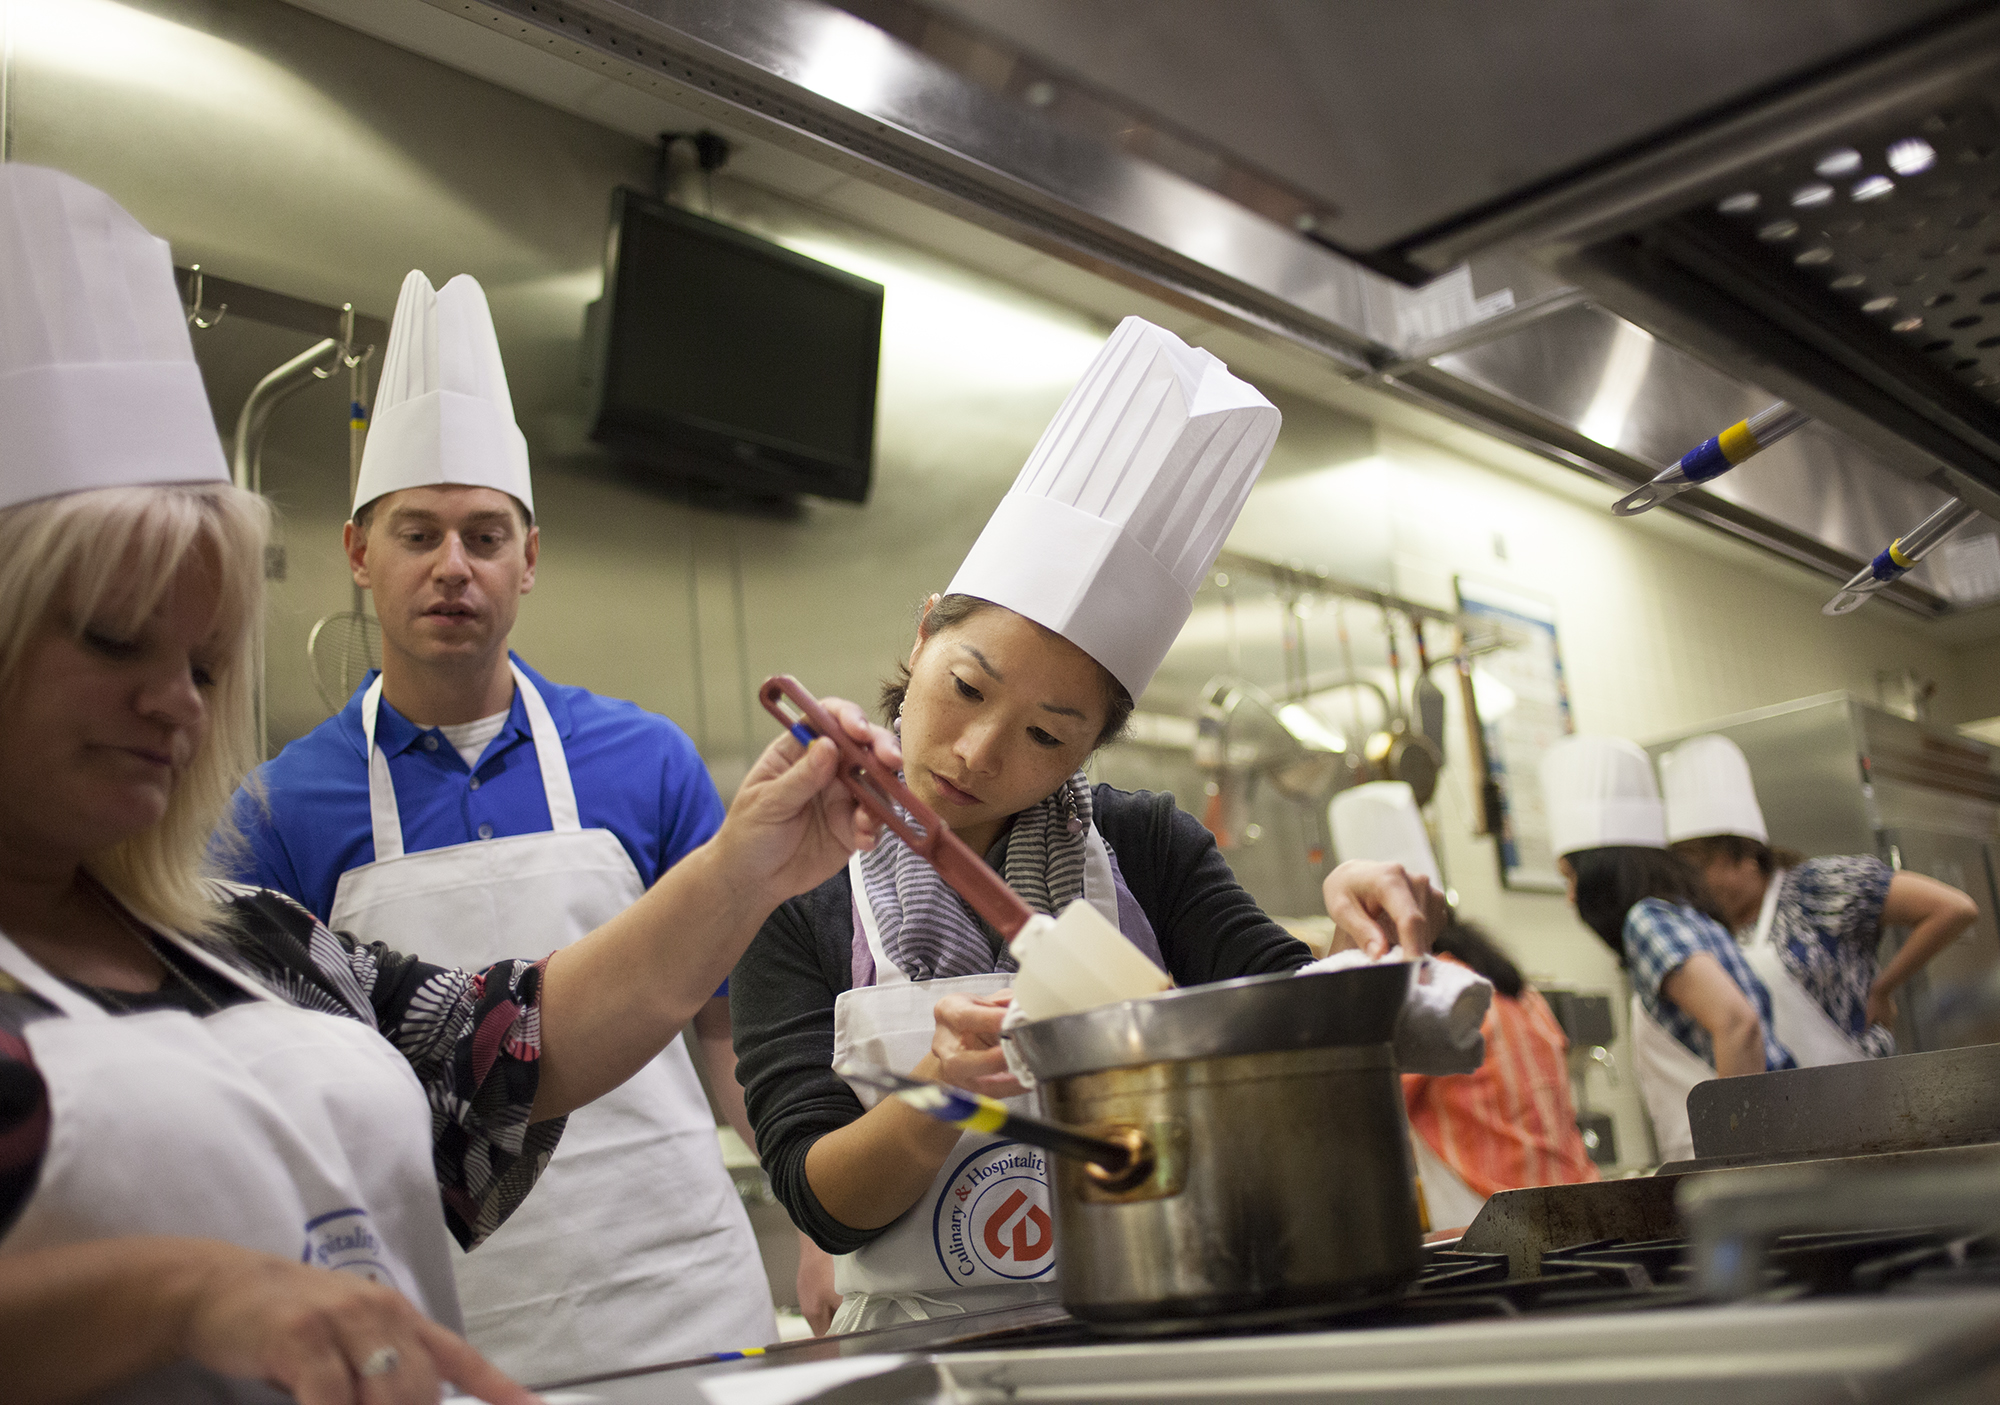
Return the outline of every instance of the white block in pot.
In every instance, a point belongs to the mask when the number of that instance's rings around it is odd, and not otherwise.
[[[1089,903],[1081,900],[1072,903],[1057,919],[1038,914],[1014,938],[1009,948],[1020,968],[1013,982],[1014,1002],[1027,1020],[1038,1020],[1159,993],[1171,987],[1171,979]]]

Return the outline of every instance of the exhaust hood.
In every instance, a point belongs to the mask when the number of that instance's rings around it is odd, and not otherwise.
[[[1816,420],[1745,467],[1665,506],[1840,580],[1953,496],[1986,512],[1882,596],[1926,618],[1964,613],[2000,595],[2000,118],[2000,4],[1917,0],[1796,0],[1774,7],[1720,0],[1586,7],[1560,0],[1328,8],[1305,0],[1093,0],[856,0],[843,7],[797,0],[408,0],[430,5],[726,122],[1258,335],[1311,349],[1338,375],[1433,409],[1628,490],[1701,441],[1782,397]]]

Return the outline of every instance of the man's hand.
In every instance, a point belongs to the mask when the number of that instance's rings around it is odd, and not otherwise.
[[[1013,1097],[1025,1091],[1008,1070],[1000,1040],[1001,1023],[1013,997],[1010,990],[984,996],[950,995],[938,1001],[934,1009],[935,1027],[931,1056],[936,1063],[935,1079],[967,1090],[998,1098]]]
[[[764,889],[773,904],[811,889],[838,871],[853,851],[872,848],[880,827],[838,779],[839,753],[831,739],[817,738],[805,748],[787,731],[771,742],[746,776],[714,841],[729,868],[743,883]],[[901,768],[901,752],[891,732],[871,724],[858,706],[837,698],[822,703],[846,732],[892,772]]]
[[[1423,875],[1411,875],[1400,864],[1353,861],[1338,865],[1324,880],[1323,895],[1327,912],[1337,926],[1336,950],[1341,946],[1340,936],[1375,960],[1398,947],[1413,961],[1429,954],[1433,942],[1445,925],[1448,910],[1442,893]]]

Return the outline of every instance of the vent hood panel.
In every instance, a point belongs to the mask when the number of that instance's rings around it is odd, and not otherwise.
[[[941,14],[1114,98],[1205,147],[1290,186],[1320,211],[1319,234],[1350,255],[1396,264],[1401,245],[1629,146],[1736,103],[1762,89],[1961,7],[1963,0],[1712,0],[1584,5],[1572,0],[1434,0],[1416,4],[1328,4],[1314,0],[917,0],[922,9]]]
[[[1747,301],[1779,285],[1767,269],[1726,290],[1692,271],[1673,221],[1824,139],[1859,108],[1881,123],[2000,69],[2000,1],[1968,7],[1931,0],[1701,0],[1583,8],[1562,0],[1327,7],[1277,0],[1221,6],[1184,0],[1098,0],[1082,7],[1043,0],[730,0],[381,0],[433,8],[744,129],[1259,337],[1306,348],[1333,377],[1416,402],[1615,485],[1634,487],[1702,440],[1781,397],[1822,421],[1712,486],[1677,497],[1666,507],[1842,581],[1951,492],[2000,517],[2000,416],[1964,367],[1895,369],[1873,355],[1884,329],[1778,324]],[[1382,275],[1272,212],[1274,181],[1388,239],[1427,224],[1434,232],[1403,252],[1439,274],[1419,288]],[[1971,607],[1980,598],[1952,572],[1951,546],[1882,597],[1928,617]],[[1050,79],[1068,63],[1116,90],[1080,116]],[[1936,33],[1833,64],[1872,40],[1927,21]],[[1318,29],[1330,12],[1352,21],[1337,43]],[[1482,38],[1495,13],[1516,30],[1505,42]],[[1547,179],[1588,157],[1583,175]],[[1666,128],[1657,148],[1630,139]]]

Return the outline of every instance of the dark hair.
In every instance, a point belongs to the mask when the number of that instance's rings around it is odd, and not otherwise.
[[[1752,838],[1736,835],[1715,835],[1680,840],[1670,846],[1672,852],[1688,861],[1698,870],[1705,870],[1709,864],[1719,860],[1734,863],[1753,858],[1762,874],[1768,878],[1777,869],[1795,867],[1806,860],[1804,855],[1787,848],[1774,848]]]
[[[353,512],[351,519],[362,536],[367,535],[376,508],[385,494],[367,502]],[[534,525],[532,514],[523,502],[510,493],[505,496],[518,514],[524,533]]]
[[[1631,846],[1609,846],[1570,853],[1566,857],[1576,876],[1576,905],[1580,917],[1611,949],[1623,967],[1627,962],[1621,935],[1627,915],[1633,906],[1647,897],[1692,907],[1718,922],[1727,930],[1729,924],[1710,895],[1699,871],[1686,859],[1666,849]]]
[[[938,598],[935,603],[919,609],[919,626],[934,636],[965,622],[985,609],[1003,607],[981,598],[960,594],[950,594]],[[1129,723],[1135,704],[1126,688],[1100,663],[1098,669],[1106,703],[1106,719],[1091,749],[1096,750],[1118,739]],[[898,663],[895,677],[883,681],[880,700],[885,721],[892,723],[901,711],[911,679],[908,662]]]
[[[1454,911],[1449,915],[1446,926],[1433,943],[1435,952],[1453,957],[1492,983],[1499,993],[1509,998],[1518,998],[1527,985],[1521,973],[1501,947],[1479,925],[1460,919]]]

